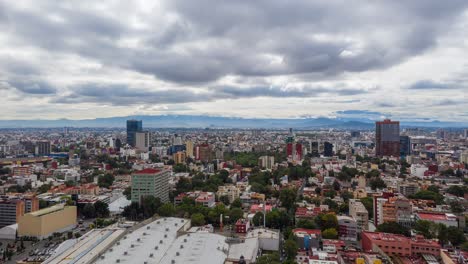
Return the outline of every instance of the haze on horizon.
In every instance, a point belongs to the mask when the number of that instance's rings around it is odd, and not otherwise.
[[[14,1],[0,0],[0,92],[2,107],[1,119],[81,119],[133,115],[159,115],[163,114],[287,118],[314,116],[335,117],[361,116],[372,119],[387,117],[402,120],[468,121],[468,8],[468,0],[442,0],[382,1],[356,0],[352,5],[346,0],[258,0],[219,1],[213,0],[187,1],[175,0],[141,1]]]

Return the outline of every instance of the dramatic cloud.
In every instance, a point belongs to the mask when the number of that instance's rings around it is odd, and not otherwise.
[[[59,109],[65,104],[73,105],[78,115],[80,105],[89,109],[103,105],[111,106],[95,113],[122,115],[138,112],[140,106],[158,113],[165,108],[149,108],[145,105],[185,104],[177,109],[194,112],[215,114],[221,101],[232,100],[237,105],[243,105],[255,98],[258,111],[232,109],[230,114],[269,113],[282,117],[291,117],[314,114],[331,115],[351,107],[389,112],[394,110],[397,116],[411,115],[419,119],[418,107],[425,107],[426,114],[434,107],[432,114],[442,119],[452,118],[450,105],[425,105],[430,102],[449,100],[457,93],[466,92],[466,86],[457,81],[467,62],[465,31],[468,19],[466,0],[354,1],[352,5],[347,0],[293,0],[223,1],[211,0],[189,1],[176,0],[146,1],[66,1],[0,0],[0,77],[3,86],[9,86],[8,93],[2,89],[9,115],[15,115],[18,105],[14,100],[31,94],[31,103]],[[291,108],[278,109],[271,106],[281,99]],[[433,98],[432,90],[445,91]],[[270,98],[272,102],[265,102],[259,98]]]

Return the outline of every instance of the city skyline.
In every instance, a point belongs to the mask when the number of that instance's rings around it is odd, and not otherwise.
[[[116,3],[110,1],[70,3],[19,1],[12,2],[0,1],[0,95],[3,99],[2,119],[84,119],[136,115],[199,115],[254,118],[342,117],[346,112],[355,111],[354,116],[418,121],[431,120],[467,122],[467,81],[464,75],[467,69],[467,40],[464,33],[468,20],[467,1],[415,1],[410,3],[372,2],[363,1],[349,7],[345,1],[297,1],[290,3],[271,1],[221,3],[207,0],[195,4],[182,1],[159,1],[153,4],[143,1]]]

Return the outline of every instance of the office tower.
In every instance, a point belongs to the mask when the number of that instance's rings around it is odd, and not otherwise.
[[[142,132],[142,121],[140,120],[127,120],[127,144],[128,144],[133,147],[135,147],[136,136],[135,138],[136,131],[137,132]]]
[[[35,155],[38,156],[46,156],[50,155],[51,151],[51,146],[50,141],[37,141],[35,145]]]
[[[140,132],[135,132],[135,148],[136,148],[141,151],[147,151],[149,150],[150,142],[150,133],[147,131],[144,131]]]
[[[411,141],[409,136],[400,136],[400,155],[403,159],[404,158],[409,155],[411,155]]]
[[[329,142],[324,142],[324,156],[327,157],[332,157],[333,155],[333,144],[332,144]]]
[[[464,129],[464,138],[468,139],[468,129]]]
[[[192,141],[186,141],[185,145],[186,149],[186,156],[192,158],[194,158],[194,146]]]
[[[400,154],[400,144],[399,125],[399,121],[392,121],[389,119],[382,121],[376,122],[376,132],[375,136],[376,140],[376,156],[382,157],[383,156],[391,156],[398,157]]]
[[[319,147],[319,143],[318,141],[314,141],[312,142],[311,143],[311,153],[312,157],[318,157],[320,156]]]
[[[19,199],[2,198],[0,201],[0,228],[17,223],[18,219],[23,215],[24,215],[25,204],[23,200]]]
[[[161,170],[149,168],[139,171],[133,173],[131,179],[131,201],[140,203],[142,198],[146,196],[153,196],[160,199],[162,203],[169,202],[169,180],[171,173],[169,170]]]

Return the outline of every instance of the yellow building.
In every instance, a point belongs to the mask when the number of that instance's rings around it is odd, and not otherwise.
[[[75,227],[77,223],[77,210],[76,206],[66,206],[63,204],[59,204],[33,212],[26,214],[19,218],[18,223],[18,236],[32,236],[41,239],[51,236],[54,232],[62,232],[67,231]]]
[[[173,154],[173,159],[175,164],[184,164],[186,160],[186,153],[182,151],[180,151],[178,152]]]

